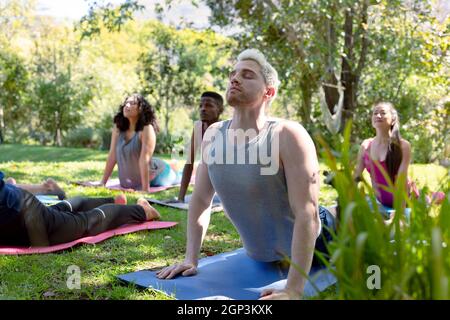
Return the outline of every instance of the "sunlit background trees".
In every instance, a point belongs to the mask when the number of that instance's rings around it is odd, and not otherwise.
[[[141,2],[127,0],[116,6],[105,1],[98,4],[91,1],[90,11],[79,21],[63,21],[37,14],[35,0],[1,0],[0,9],[0,140],[9,143],[32,143],[99,148],[107,148],[113,115],[126,94],[137,91],[146,95],[157,110],[162,129],[158,141],[158,151],[169,152],[191,131],[200,92],[207,89],[224,92],[229,68],[236,53],[247,47],[256,47],[265,52],[279,72],[282,83],[279,97],[270,110],[273,115],[298,120],[312,133],[321,132],[330,143],[338,141],[348,120],[353,119],[352,141],[357,142],[371,134],[369,115],[371,105],[378,100],[391,100],[400,111],[403,135],[412,142],[415,162],[448,162],[449,112],[449,15],[442,1],[419,1],[411,0],[269,1],[243,0],[202,2],[211,9],[209,27],[201,30],[190,28],[189,24],[167,25],[156,19],[144,19],[139,13],[147,9]],[[163,1],[154,8],[161,17],[177,1]]]

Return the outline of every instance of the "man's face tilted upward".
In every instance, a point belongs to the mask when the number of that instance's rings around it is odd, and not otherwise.
[[[259,106],[264,102],[267,89],[267,86],[263,77],[260,65],[256,62],[252,60],[244,60],[238,62],[230,74],[229,81],[226,94],[226,98],[229,105],[233,107],[248,107]]]

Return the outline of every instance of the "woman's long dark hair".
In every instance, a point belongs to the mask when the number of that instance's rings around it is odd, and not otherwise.
[[[158,133],[159,129],[154,109],[148,102],[141,94],[133,94],[125,99],[121,105],[120,105],[118,113],[114,116],[114,122],[120,131],[125,131],[129,129],[130,124],[128,119],[123,115],[123,110],[129,98],[134,98],[138,103],[139,115],[135,130],[137,132],[143,130],[144,126],[151,124],[153,127],[156,133]]]
[[[386,159],[387,170],[392,182],[395,183],[395,179],[397,175],[402,159],[401,138],[399,129],[400,125],[398,114],[392,103],[388,102],[380,102],[375,105],[375,107],[380,106],[386,106],[388,107],[392,117],[392,123],[389,132],[389,141],[387,154]]]

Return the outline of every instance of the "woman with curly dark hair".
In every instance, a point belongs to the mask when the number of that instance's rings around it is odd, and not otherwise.
[[[180,177],[171,167],[168,163],[160,159],[153,157],[156,143],[156,135],[158,131],[158,126],[154,109],[141,94],[133,94],[125,99],[114,118],[114,127],[112,132],[111,145],[102,180],[102,184],[106,184],[117,162],[120,183],[122,188],[136,190],[149,191],[151,186],[167,186],[179,183]]]

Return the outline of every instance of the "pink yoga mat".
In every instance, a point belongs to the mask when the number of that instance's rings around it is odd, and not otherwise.
[[[120,185],[119,179],[111,179],[106,183],[105,187],[112,190],[116,190],[127,191],[127,189],[126,188],[122,188]],[[72,182],[75,184],[87,187],[103,187],[100,183],[100,181],[88,181],[82,182],[78,181],[76,182]],[[150,189],[150,193],[154,193],[162,191],[179,186],[180,185],[171,185],[173,186],[159,187],[151,187]]]
[[[0,255],[15,255],[32,254],[49,253],[64,250],[79,244],[95,244],[117,235],[121,235],[143,230],[149,230],[169,228],[177,225],[177,222],[153,221],[150,221],[138,224],[126,225],[113,230],[106,231],[95,236],[86,237],[75,240],[71,242],[45,247],[0,247]]]

